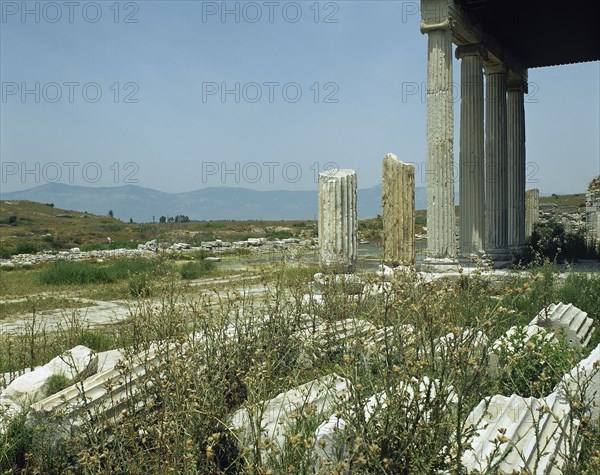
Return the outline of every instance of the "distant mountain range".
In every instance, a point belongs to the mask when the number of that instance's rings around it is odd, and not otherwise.
[[[56,207],[105,215],[112,209],[115,217],[124,220],[131,218],[137,222],[149,222],[162,216],[186,215],[193,220],[270,220],[315,219],[317,215],[317,191],[260,191],[237,187],[211,187],[183,193],[167,193],[148,188],[130,185],[117,187],[90,187],[51,183],[16,192],[0,193],[0,200],[29,200],[44,203],[54,203]],[[373,187],[358,190],[358,214],[361,219],[374,217],[381,212],[381,184]],[[416,209],[426,209],[426,189],[418,186],[415,191],[415,201]]]

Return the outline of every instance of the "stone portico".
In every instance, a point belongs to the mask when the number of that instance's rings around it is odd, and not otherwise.
[[[427,114],[427,146],[426,169],[428,238],[425,267],[436,271],[456,268],[459,258],[487,257],[498,263],[509,261],[512,253],[521,251],[525,242],[525,175],[526,163],[525,130],[525,95],[528,91],[528,69],[600,59],[600,51],[595,47],[592,21],[574,10],[565,12],[564,4],[554,0],[546,1],[544,8],[533,8],[516,1],[496,2],[484,0],[421,0],[421,32],[427,36],[428,46],[426,110]],[[457,243],[453,168],[454,164],[453,67],[453,44],[456,45],[456,58],[460,60],[459,202],[460,206],[459,238]],[[557,36],[552,26],[560,27],[563,34]],[[588,30],[581,22],[591,25]]]

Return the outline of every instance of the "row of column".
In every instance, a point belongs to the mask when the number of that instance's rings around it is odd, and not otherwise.
[[[519,250],[525,242],[525,142],[524,97],[527,85],[525,81],[507,82],[508,72],[504,64],[487,64],[486,50],[480,45],[458,46],[456,54],[461,61],[461,99],[460,122],[459,191],[460,213],[459,250],[461,256],[486,255],[495,260],[507,260],[512,250]],[[428,34],[427,109],[427,185],[428,207],[427,220],[428,242],[426,263],[437,265],[445,263],[454,264],[457,256],[455,228],[453,162],[453,138],[454,134],[452,84],[452,20],[422,22],[421,31]],[[484,71],[486,76],[485,87],[485,119],[484,114]]]

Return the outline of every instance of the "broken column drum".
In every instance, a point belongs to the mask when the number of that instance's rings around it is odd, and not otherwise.
[[[319,232],[320,266],[323,271],[345,273],[354,271],[356,265],[357,251],[357,176],[355,170],[345,169],[325,171],[319,174],[319,206],[318,213],[319,223],[318,228]]]
[[[414,192],[415,188],[414,167],[401,161],[393,154],[387,154],[383,160],[382,179],[382,188],[384,243],[384,262],[389,265],[402,265],[409,266],[414,264],[415,258],[415,231],[414,208]]]

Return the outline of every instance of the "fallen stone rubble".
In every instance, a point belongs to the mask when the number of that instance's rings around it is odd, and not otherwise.
[[[475,435],[468,449],[463,456],[462,462],[468,473],[486,473],[490,469],[495,469],[499,474],[525,473],[548,474],[561,474],[568,460],[576,458],[581,447],[576,438],[581,421],[579,417],[586,416],[594,423],[599,423],[600,410],[598,402],[600,398],[600,344],[591,354],[567,373],[551,394],[542,398],[524,398],[515,394],[509,397],[498,395],[483,399],[467,418],[467,423],[475,428]],[[576,406],[588,408],[588,414],[574,414],[571,409]]]
[[[543,474],[560,474],[565,465],[581,448],[576,439],[582,417],[589,417],[592,422],[600,420],[600,344],[591,354],[566,374],[550,395],[540,398],[498,395],[485,397],[470,413],[464,424],[473,431],[473,437],[461,459],[467,474],[493,470],[507,474],[517,470]],[[147,372],[160,366],[162,350],[158,343],[134,357],[124,358],[121,349],[97,354],[84,347],[76,347],[45,365],[12,379],[0,394],[0,432],[12,416],[27,408],[31,417],[55,421],[57,437],[66,438],[81,424],[85,413],[103,414],[107,418],[115,418],[126,407],[128,400],[138,392]],[[283,392],[271,399],[242,406],[227,421],[241,452],[252,458],[257,454],[249,449],[260,435],[262,461],[280,458],[294,432],[299,414],[309,415],[318,425],[313,435],[312,457],[316,471],[323,471],[346,458],[350,449],[346,432],[353,412],[347,408],[353,384],[347,379],[331,374]],[[297,329],[294,339],[307,360],[322,357],[323,348],[346,349],[349,344],[376,349],[391,330],[387,328],[378,329],[368,322],[352,319],[327,324],[317,317],[302,313],[296,320]],[[438,381],[423,377],[399,385],[393,392],[404,394],[404,399],[390,398],[385,390],[366,399],[363,406],[365,422],[388,409],[391,400],[413,402],[430,401],[438,394],[445,396],[445,404],[452,405],[457,400],[453,388],[441,388]],[[554,315],[557,326],[539,327],[541,313],[526,327],[525,338],[542,332],[547,341],[557,342],[552,330],[572,329],[575,335],[583,335],[581,342],[589,341],[588,329],[579,331],[587,321],[575,307],[556,304],[543,314],[549,319]],[[456,335],[452,333],[438,339],[435,349],[441,356],[448,347],[471,345],[487,347],[487,339],[483,333],[467,329]],[[79,382],[46,398],[45,391],[49,378],[58,374]],[[504,343],[515,332],[514,328],[493,344],[492,348]],[[271,319],[266,316],[252,325],[252,331],[260,331],[261,324]],[[587,409],[587,414],[572,411],[574,401]],[[230,326],[224,332],[229,339],[237,335],[236,327]],[[412,326],[405,326],[408,342],[414,333]],[[203,342],[203,334],[190,335],[194,342]]]
[[[295,433],[293,429],[299,415],[309,410],[310,417],[324,419],[326,415],[349,398],[350,381],[337,375],[333,374],[309,382],[277,395],[273,399],[242,408],[232,415],[231,428],[236,434],[240,449],[252,447],[253,441],[259,438],[264,441],[261,459],[266,460],[279,457],[284,451],[288,436]]]
[[[563,331],[566,339],[572,346],[584,347],[588,344],[594,331],[593,320],[588,317],[587,313],[572,305],[559,302],[560,303],[550,305],[541,311],[530,323],[530,325],[538,325],[544,327],[550,327],[555,331]]]
[[[172,253],[192,253],[202,251],[208,251],[218,254],[230,249],[248,249],[254,253],[264,253],[287,248],[306,248],[312,250],[318,249],[313,240],[302,240],[295,238],[291,238],[269,241],[265,238],[250,238],[246,241],[229,242],[219,240],[208,242],[202,242],[200,246],[192,246],[186,243],[176,243],[172,244],[160,243],[155,239],[138,245],[137,249],[121,249],[82,251],[76,247],[66,251],[45,251],[34,254],[20,254],[12,256],[8,259],[0,259],[0,270],[10,270],[18,267],[27,268],[37,264],[59,260],[80,261],[102,261],[106,259],[124,258],[155,257],[159,252]]]
[[[569,441],[574,439],[577,428],[577,422],[569,417],[570,405],[561,402],[554,392],[545,398],[537,399],[532,397],[526,398],[513,394],[509,397],[498,395],[482,400],[469,416],[468,420],[477,429],[469,448],[463,456],[462,463],[468,473],[485,473],[492,467],[502,474],[521,473],[534,473],[539,474],[560,473],[570,454],[572,448]]]
[[[330,468],[346,458],[350,452],[347,433],[348,423],[340,411],[336,411],[315,430],[315,443],[313,447],[313,453],[315,464],[322,473],[330,473]],[[445,394],[445,403],[449,405],[456,404],[456,395],[452,387],[442,390],[439,380],[433,380],[425,376],[419,380],[415,378],[401,384],[394,390],[395,401],[402,401],[409,411],[414,400],[420,411],[424,409],[425,401],[429,402]],[[368,398],[361,409],[364,413],[364,421],[367,425],[371,419],[380,415],[389,407],[390,399],[387,392],[383,391]],[[356,417],[351,409],[346,416]],[[424,413],[423,417],[427,418],[429,414]]]

